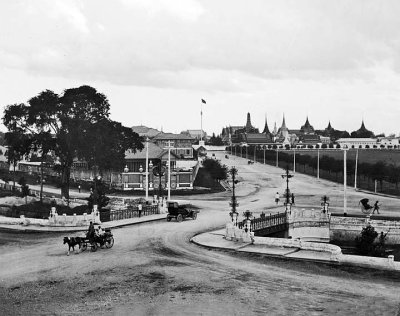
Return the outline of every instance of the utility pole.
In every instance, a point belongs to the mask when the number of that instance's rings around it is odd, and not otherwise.
[[[172,149],[171,144],[173,142],[169,141],[167,142],[168,144],[168,200],[172,199],[171,198],[171,147]]]
[[[149,161],[148,163],[149,157],[149,139],[147,136],[146,141],[146,168],[145,166],[146,174],[146,187],[145,191],[146,201],[148,200],[149,180],[149,169],[148,171],[149,165]]]
[[[357,174],[358,160],[358,156],[359,152],[357,147],[356,153],[355,166],[355,175],[354,184],[354,188],[357,189]]]

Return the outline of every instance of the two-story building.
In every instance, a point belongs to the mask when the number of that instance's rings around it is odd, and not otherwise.
[[[168,147],[171,147],[171,152],[179,158],[182,159],[193,159],[193,150],[192,145],[195,139],[185,134],[161,133],[153,138],[153,142],[158,146],[164,149],[168,149]]]

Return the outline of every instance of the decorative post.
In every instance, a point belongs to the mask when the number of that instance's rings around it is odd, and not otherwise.
[[[232,195],[230,205],[232,210],[231,211],[229,214],[231,216],[232,222],[234,226],[238,226],[237,225],[238,212],[236,210],[237,206],[239,206],[239,204],[237,202],[235,194],[235,184],[239,182],[236,179],[235,181],[235,177],[237,174],[237,169],[234,167],[232,167],[229,171],[230,175],[231,173],[232,181]]]
[[[321,204],[323,213],[328,213],[329,207],[329,202],[328,204],[329,199],[330,198],[325,195],[321,198],[322,203]]]
[[[290,175],[289,172],[289,167],[287,164],[286,169],[286,173],[283,175],[281,175],[283,179],[286,178],[286,184],[287,184],[285,192],[285,208],[286,212],[291,210],[290,196],[289,183],[289,179],[293,177],[293,175]]]

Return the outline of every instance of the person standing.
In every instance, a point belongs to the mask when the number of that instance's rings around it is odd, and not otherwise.
[[[276,192],[275,197],[275,202],[277,206],[280,200],[280,197],[279,192]]]
[[[295,197],[293,192],[291,195],[291,202],[294,206],[295,202]]]
[[[79,193],[81,193],[81,185],[79,183],[78,188]]]

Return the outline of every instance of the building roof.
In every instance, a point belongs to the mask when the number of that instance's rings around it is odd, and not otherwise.
[[[151,128],[142,125],[138,126],[132,126],[131,129],[135,132],[139,134],[139,136],[147,136],[151,138],[152,138],[159,134],[161,132],[156,129],[152,128]]]
[[[167,153],[169,151],[162,148],[151,142],[147,144],[149,145],[148,152],[148,159],[159,159]],[[125,152],[125,159],[146,159],[146,148],[145,148],[141,151],[136,151],[136,153],[133,153],[133,152],[129,150]],[[176,156],[171,150],[171,156],[176,157]]]
[[[269,134],[251,133],[246,133],[245,135],[245,139],[248,144],[252,144],[267,143],[271,143],[272,141],[272,140]]]
[[[305,124],[302,127],[301,125],[301,129],[300,129],[302,133],[307,133],[309,134],[314,133],[314,129],[312,125],[309,122],[308,116],[307,116]]]
[[[184,134],[180,134],[166,133],[161,132],[156,136],[152,139],[157,140],[189,140],[194,141],[194,138]]]

